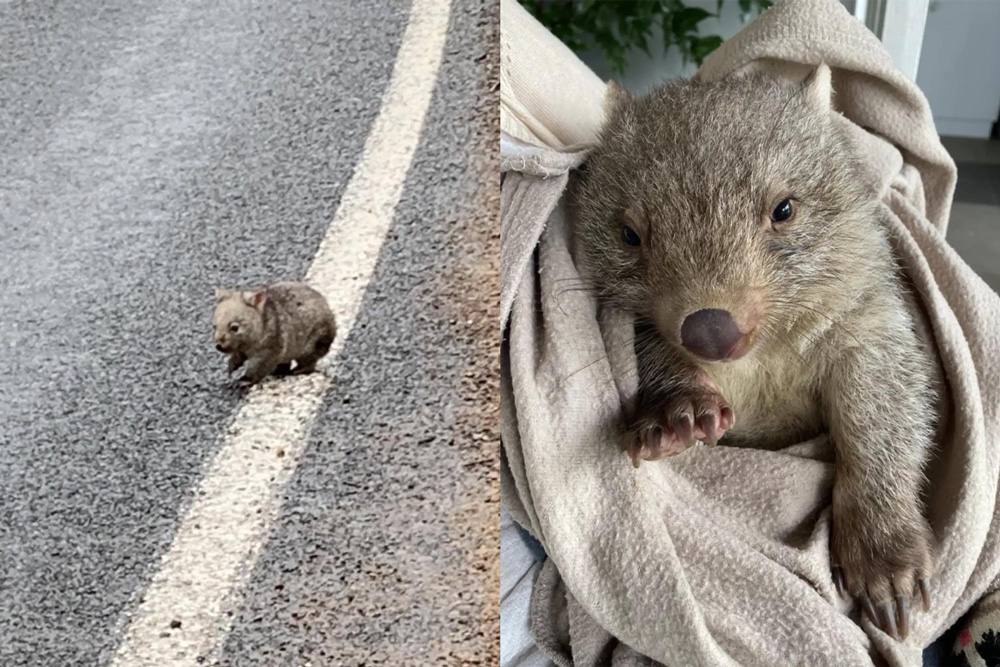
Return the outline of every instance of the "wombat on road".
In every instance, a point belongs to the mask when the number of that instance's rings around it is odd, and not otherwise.
[[[928,607],[926,580],[932,573],[932,533],[923,515],[920,495],[924,466],[933,439],[936,357],[920,335],[890,244],[879,197],[862,171],[861,159],[831,107],[831,73],[823,64],[797,85],[765,74],[746,74],[715,82],[675,81],[640,99],[612,86],[607,122],[575,188],[577,260],[600,302],[635,315],[640,387],[625,446],[634,463],[676,455],[697,441],[775,449],[828,431],[836,452],[831,544],[834,582],[861,602],[872,621],[897,638],[908,634],[910,602],[919,594]]]
[[[229,356],[229,374],[246,364],[242,381],[254,384],[271,374],[302,374],[312,372],[318,360],[328,353],[336,334],[335,319],[325,298],[316,290],[302,283],[283,282],[253,291],[242,291],[223,289],[216,289],[216,307],[213,319],[215,347]]]

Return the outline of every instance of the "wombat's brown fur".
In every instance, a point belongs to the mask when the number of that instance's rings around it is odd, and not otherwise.
[[[285,374],[292,372],[298,374],[313,372],[317,361],[328,353],[336,334],[335,319],[325,298],[314,289],[304,284],[287,282],[252,291],[216,290],[216,307],[213,319],[214,334],[217,350],[229,355],[229,374],[246,364],[243,380],[253,385],[272,373]],[[293,371],[291,365],[294,360],[296,365]]]
[[[932,534],[922,512],[920,496],[925,461],[932,441],[935,358],[918,336],[890,245],[879,199],[831,108],[830,70],[821,65],[803,84],[793,84],[758,73],[715,82],[675,81],[638,100],[616,88],[598,147],[592,153],[575,191],[577,259],[602,303],[635,314],[641,385],[625,446],[635,462],[677,454],[696,441],[773,448],[828,432],[837,451],[831,545],[835,581],[864,603],[870,617],[893,635],[906,636],[910,602],[919,591],[928,605],[924,580],[932,573]]]

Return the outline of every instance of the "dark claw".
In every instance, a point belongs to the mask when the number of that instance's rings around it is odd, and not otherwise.
[[[733,410],[728,406],[722,406],[720,413],[720,427],[726,430],[728,430],[732,428],[735,423]]]
[[[644,452],[654,447],[658,441],[661,432],[658,427],[644,431],[640,431],[636,436],[637,442],[635,446],[629,448],[628,453],[634,468],[639,468]]]
[[[896,612],[894,604],[888,601],[880,604],[879,609],[880,613],[879,618],[879,625],[885,632],[894,638],[898,639],[896,624]]]
[[[689,413],[682,413],[675,421],[674,428],[678,439],[685,443],[690,443],[693,438],[693,416]]]
[[[899,632],[899,639],[905,639],[908,635],[908,629],[909,604],[907,596],[897,595],[895,599],[897,611],[897,620]]]
[[[845,582],[844,582],[842,569],[838,566],[833,566],[832,570],[833,580],[836,590],[841,597],[846,597]]]
[[[648,430],[644,435],[644,440],[641,449],[647,447],[651,450],[657,448],[662,437],[662,429],[659,427],[655,427]]]
[[[718,440],[718,415],[713,412],[710,412],[703,415],[699,416],[698,422],[699,426],[705,435],[705,443],[709,445],[714,445]]]
[[[251,385],[244,377],[238,377],[229,379],[226,384],[230,389],[239,390],[245,389]]]
[[[879,622],[878,616],[872,603],[870,599],[867,595],[863,593],[862,600],[866,614],[873,623],[878,624]]]
[[[930,596],[925,579],[921,578],[918,581],[918,585],[922,599],[923,609],[925,612],[929,610],[930,606]]]

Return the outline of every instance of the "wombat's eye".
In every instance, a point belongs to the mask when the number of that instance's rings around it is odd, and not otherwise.
[[[777,223],[781,223],[789,221],[794,215],[795,211],[792,199],[784,199],[773,210],[770,217],[772,222]]]
[[[639,236],[632,228],[627,225],[623,225],[623,238],[626,244],[630,246],[638,246],[641,244],[641,240]]]
[[[240,328],[239,324],[234,322],[229,325],[229,330],[233,333],[238,333],[240,329]]]

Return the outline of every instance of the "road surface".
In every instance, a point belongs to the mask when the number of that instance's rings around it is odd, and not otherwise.
[[[17,0],[0,4],[0,434],[0,665],[181,665],[493,664],[497,649],[497,531],[496,322],[498,249],[495,146],[497,3],[452,0],[435,43],[432,11],[426,11],[424,34],[406,34],[414,17],[408,2],[303,0],[287,3]],[[322,378],[291,378],[246,394],[225,386],[224,358],[212,347],[210,321],[215,286],[244,286],[306,276],[321,253],[334,266],[351,258],[351,240],[376,251],[356,290],[356,314]],[[381,218],[355,193],[350,216],[343,209],[354,174],[383,168],[365,161],[367,145],[393,86],[415,86],[430,73],[426,105],[412,104],[422,117],[391,204]],[[206,495],[218,492],[241,503],[255,487],[216,473],[249,420],[290,410],[314,396],[297,432],[272,434],[257,452],[269,466],[259,475],[266,502],[233,524],[261,527],[245,545],[214,518],[199,526]],[[202,580],[226,592],[208,611],[189,609]],[[440,44],[438,55],[396,61],[406,39]],[[223,565],[230,556],[239,566],[231,578]],[[392,125],[384,137],[404,136]]]

